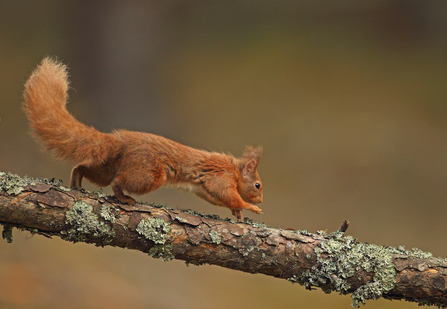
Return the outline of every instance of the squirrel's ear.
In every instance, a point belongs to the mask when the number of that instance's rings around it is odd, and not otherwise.
[[[245,165],[243,169],[243,175],[246,176],[255,172],[258,164],[258,162],[253,159],[250,159]]]
[[[244,158],[247,160],[242,170],[242,175],[246,176],[255,172],[256,170],[262,155],[263,150],[262,146],[256,147],[258,148],[254,148],[251,146],[247,146],[243,154]]]

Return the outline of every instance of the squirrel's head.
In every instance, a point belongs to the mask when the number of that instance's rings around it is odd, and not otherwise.
[[[248,146],[245,150],[239,164],[239,168],[241,175],[241,181],[238,186],[238,191],[243,200],[248,203],[258,204],[262,202],[263,198],[263,189],[262,182],[258,173],[257,168],[262,155],[263,149],[261,146],[254,148],[252,146]]]

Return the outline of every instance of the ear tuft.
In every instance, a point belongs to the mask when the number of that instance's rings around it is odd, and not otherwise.
[[[263,147],[261,146],[259,146],[255,148],[252,146],[246,146],[246,147],[243,153],[243,157],[248,158],[252,158],[256,160],[258,163],[261,158],[263,151]]]

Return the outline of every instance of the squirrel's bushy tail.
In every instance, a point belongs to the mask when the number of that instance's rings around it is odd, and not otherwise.
[[[46,57],[31,75],[25,85],[23,109],[27,115],[33,130],[34,136],[44,144],[47,150],[53,150],[55,154],[58,158],[70,160],[76,162],[90,161],[101,162],[105,162],[110,155],[119,152],[117,148],[121,147],[122,142],[118,136],[110,134],[102,133],[91,127],[86,126],[74,118],[66,109],[67,97],[67,92],[69,85],[68,75],[66,66],[53,59]]]

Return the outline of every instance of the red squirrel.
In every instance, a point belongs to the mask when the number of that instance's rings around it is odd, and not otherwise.
[[[71,171],[70,188],[81,188],[83,177],[100,186],[111,186],[115,196],[122,203],[135,204],[135,199],[122,193],[125,191],[131,194],[145,194],[155,190],[164,185],[188,191],[212,204],[229,208],[238,219],[242,218],[241,209],[247,209],[259,214],[263,211],[253,204],[261,203],[263,198],[263,187],[257,168],[263,151],[262,147],[246,147],[242,157],[238,158],[225,154],[194,149],[158,135],[124,130],[116,130],[111,133],[103,133],[76,120],[66,109],[69,82],[66,65],[46,56],[34,71],[25,84],[23,109],[29,119],[34,136],[44,144],[46,150],[53,150],[56,157],[78,163]]]

